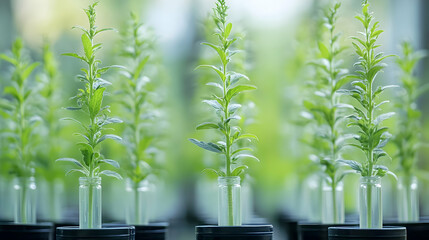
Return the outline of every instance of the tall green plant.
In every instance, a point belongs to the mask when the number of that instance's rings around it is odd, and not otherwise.
[[[429,85],[419,86],[419,81],[414,74],[415,68],[420,59],[424,57],[426,53],[415,51],[409,42],[404,42],[402,45],[402,56],[395,61],[401,70],[401,75],[400,80],[405,91],[403,95],[397,103],[399,115],[398,127],[399,131],[394,137],[393,142],[396,146],[398,150],[396,157],[399,159],[399,171],[406,176],[410,176],[414,174],[414,170],[417,159],[417,153],[418,149],[421,144],[420,140],[421,130],[421,113],[417,106],[417,101],[420,95],[426,91]]]
[[[37,103],[37,92],[30,80],[30,76],[39,63],[30,61],[24,51],[22,39],[17,39],[12,46],[12,55],[10,56],[3,54],[0,55],[0,59],[7,61],[13,66],[13,72],[11,78],[11,85],[4,87],[4,94],[9,95],[8,101],[2,101],[2,110],[5,116],[11,121],[9,125],[10,129],[4,129],[9,132],[8,137],[9,145],[13,151],[14,160],[11,164],[11,172],[17,177],[22,177],[27,178],[33,176],[35,164],[34,157],[35,141],[33,141],[36,133],[35,128],[41,122],[41,118],[37,114],[34,103]],[[21,218],[23,223],[27,223],[26,215],[27,207],[25,203],[27,196],[27,186],[23,185],[21,203],[16,203],[21,205]]]
[[[216,89],[211,98],[203,101],[214,109],[216,113],[217,119],[212,122],[204,122],[196,127],[197,130],[213,129],[218,131],[222,137],[222,141],[214,142],[206,142],[193,139],[188,139],[194,144],[204,149],[225,156],[225,169],[206,169],[204,170],[214,172],[219,176],[224,176],[228,177],[241,175],[248,167],[240,163],[239,159],[248,158],[258,159],[247,152],[253,150],[248,147],[237,148],[237,143],[242,140],[249,139],[258,139],[252,134],[242,133],[240,128],[234,125],[235,121],[241,119],[237,112],[242,105],[234,103],[234,97],[245,91],[256,89],[256,86],[241,84],[240,80],[244,79],[248,80],[248,76],[228,70],[228,64],[231,61],[231,57],[237,52],[230,49],[232,45],[238,38],[230,38],[232,27],[232,23],[228,23],[226,20],[228,8],[224,0],[218,0],[216,6],[213,10],[213,18],[217,28],[215,34],[220,42],[216,43],[204,43],[202,44],[210,47],[217,52],[221,63],[220,67],[212,65],[201,65],[196,68],[208,68],[214,71],[220,79],[215,82],[210,82],[206,84]],[[230,198],[228,211],[232,214],[232,200]],[[232,225],[234,216],[229,213],[229,224]],[[228,192],[228,197],[232,198],[232,188]]]
[[[386,145],[391,135],[388,132],[388,128],[381,126],[383,121],[393,116],[394,112],[383,113],[379,113],[383,105],[389,102],[388,100],[379,102],[378,98],[385,90],[396,86],[392,85],[382,86],[376,86],[375,82],[377,75],[387,66],[382,61],[388,57],[377,51],[380,45],[377,45],[378,38],[383,31],[378,29],[379,22],[374,22],[374,17],[369,11],[369,4],[367,0],[364,0],[362,6],[362,15],[356,16],[363,26],[362,38],[352,37],[356,55],[358,56],[358,61],[354,64],[359,68],[355,77],[357,80],[352,82],[353,88],[350,92],[351,97],[357,101],[358,105],[354,107],[354,113],[348,117],[353,121],[347,125],[357,127],[359,133],[354,137],[358,143],[350,145],[362,150],[366,157],[365,162],[360,162],[349,160],[342,161],[364,177],[372,177],[377,176],[382,177],[388,174],[394,175],[387,167],[378,164],[379,159],[388,155],[383,149]],[[371,210],[371,186],[369,185],[367,190],[368,194],[367,199],[367,222],[371,227],[371,218],[372,214]]]
[[[139,184],[149,176],[155,173],[152,165],[155,157],[153,153],[154,147],[154,117],[156,108],[155,103],[151,99],[154,94],[155,89],[149,78],[145,74],[148,63],[151,58],[153,40],[151,32],[146,30],[136,14],[131,13],[131,26],[123,33],[122,42],[122,56],[126,59],[129,64],[129,70],[121,71],[125,77],[122,82],[121,91],[121,102],[122,108],[126,110],[124,118],[125,119],[124,142],[126,146],[129,160],[122,164],[127,176],[131,181],[133,186],[134,196],[135,223],[144,224],[143,216],[140,216],[141,211],[140,200],[141,194],[138,193]]]
[[[318,90],[314,94],[313,99],[304,101],[304,105],[307,109],[309,114],[307,115],[317,126],[318,133],[315,138],[313,145],[317,152],[317,161],[323,172],[326,183],[332,188],[332,207],[334,219],[334,223],[340,223],[340,217],[336,207],[336,188],[347,172],[339,171],[341,165],[338,160],[342,159],[341,154],[341,149],[346,145],[346,140],[350,138],[348,134],[344,134],[344,131],[341,126],[345,118],[345,109],[352,108],[352,106],[340,102],[340,98],[345,94],[341,88],[349,81],[348,70],[341,68],[341,60],[338,55],[345,49],[339,45],[340,35],[335,33],[336,29],[336,23],[338,16],[338,10],[342,4],[337,3],[334,7],[325,12],[323,25],[326,33],[328,33],[328,45],[321,41],[318,42],[318,59],[311,64],[316,67],[317,75],[312,85]]]
[[[98,147],[105,139],[122,140],[119,136],[112,134],[104,134],[108,125],[123,122],[117,118],[108,117],[110,107],[102,104],[106,88],[112,83],[100,77],[108,70],[115,66],[100,67],[101,61],[96,58],[96,53],[102,48],[102,43],[95,43],[94,40],[98,34],[105,31],[112,30],[111,28],[107,28],[98,30],[95,24],[96,16],[95,8],[98,3],[96,2],[88,7],[85,11],[89,21],[89,30],[79,26],[73,27],[80,29],[83,33],[81,39],[84,51],[84,55],[79,55],[75,53],[66,53],[64,55],[76,58],[84,62],[88,67],[82,69],[83,74],[77,76],[78,79],[85,84],[83,88],[79,89],[78,94],[72,98],[76,100],[76,107],[67,107],[66,109],[73,111],[79,111],[85,115],[86,119],[86,123],[70,117],[64,118],[64,120],[70,120],[78,124],[82,128],[83,132],[76,133],[76,135],[82,137],[83,142],[76,143],[83,157],[79,160],[72,158],[61,158],[56,160],[74,163],[78,168],[72,169],[67,173],[79,172],[88,177],[96,177],[100,175],[105,175],[121,179],[121,176],[116,172],[109,170],[101,170],[101,164],[107,164],[119,169],[119,164],[114,160],[104,158],[100,153]]]

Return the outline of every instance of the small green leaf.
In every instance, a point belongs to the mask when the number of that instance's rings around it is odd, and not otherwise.
[[[210,168],[206,168],[202,170],[202,173],[210,174],[214,174],[221,177],[225,177],[226,175],[223,171],[217,170]]]
[[[345,164],[349,166],[354,170],[361,173],[362,171],[362,165],[358,162],[351,160],[338,160],[339,163],[341,163]]]
[[[85,32],[84,34],[82,34],[81,38],[84,49],[85,54],[87,59],[90,60],[92,57],[93,52],[93,48],[91,40]]]
[[[100,160],[100,162],[108,164],[118,169],[120,168],[120,166],[118,162],[114,160],[110,159],[102,159],[104,160]]]
[[[259,141],[258,137],[256,135],[252,134],[243,134],[239,135],[236,139],[236,140],[247,139],[253,139],[257,141]]]
[[[99,175],[103,175],[116,178],[119,180],[123,180],[122,179],[121,175],[116,172],[109,170],[104,170],[100,172]]]
[[[106,134],[102,136],[97,142],[97,144],[107,139],[111,139],[117,141],[122,141],[122,138],[116,135],[112,134]]]
[[[82,164],[77,160],[73,158],[60,158],[55,161],[57,162],[71,162],[82,168],[84,168]]]
[[[232,27],[232,23],[228,23],[225,29],[224,36],[225,39],[228,38],[231,32]]]
[[[243,174],[248,168],[249,167],[245,165],[241,165],[243,166],[240,166],[234,169],[231,174],[233,176],[239,176]]]
[[[211,151],[217,153],[222,153],[222,151],[220,147],[215,144],[212,143],[208,143],[194,139],[189,139],[192,143],[206,150]]]
[[[228,90],[226,95],[227,99],[231,99],[236,95],[244,91],[248,91],[258,89],[254,86],[250,85],[238,85]]]
[[[260,162],[260,160],[256,157],[254,155],[248,154],[239,154],[233,157],[233,158],[237,160],[241,158],[250,158],[256,160],[258,162]]]
[[[204,68],[209,68],[214,70],[219,76],[222,80],[223,82],[225,78],[225,76],[221,70],[214,66],[210,65],[201,65],[199,66],[195,69]]]
[[[199,124],[196,128],[196,130],[211,129],[218,129],[219,127],[218,125],[214,123],[207,122],[205,123]]]

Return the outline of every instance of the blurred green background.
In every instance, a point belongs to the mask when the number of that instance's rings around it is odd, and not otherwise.
[[[281,213],[303,218],[308,217],[308,178],[315,169],[308,157],[312,150],[300,141],[309,131],[299,123],[299,113],[303,110],[302,101],[306,96],[305,83],[314,76],[306,63],[315,55],[316,41],[319,37],[321,9],[335,2],[326,0],[232,0],[227,2],[230,6],[229,19],[233,24],[233,33],[243,36],[237,46],[246,51],[234,57],[241,67],[259,89],[247,95],[248,100],[254,103],[255,107],[251,109],[252,123],[246,127],[260,138],[256,154],[262,162],[251,166],[249,183],[254,204],[252,214],[269,219],[273,223]],[[211,23],[208,18],[215,1],[181,0],[101,0],[97,11],[97,26],[122,29],[128,20],[130,11],[137,13],[143,22],[154,31],[156,38],[155,55],[152,63],[155,70],[147,74],[159,85],[163,113],[162,134],[163,157],[158,160],[157,166],[165,170],[159,182],[157,199],[152,219],[164,220],[171,219],[187,219],[191,223],[199,220],[203,211],[209,219],[217,216],[210,207],[216,197],[216,188],[210,188],[210,178],[201,174],[201,170],[208,166],[217,166],[221,160],[194,146],[186,139],[207,137],[206,132],[195,132],[195,125],[207,119],[207,107],[200,101],[209,93],[204,84],[212,75],[193,69],[201,62],[213,62],[213,55],[199,44],[211,35]],[[59,66],[58,91],[63,102],[57,105],[65,107],[72,103],[67,100],[75,94],[80,83],[75,78],[82,66],[76,60],[61,56],[61,53],[81,51],[80,32],[70,28],[75,25],[88,25],[83,10],[91,2],[83,0],[1,0],[0,5],[0,52],[8,52],[15,37],[22,37],[34,60],[40,61],[44,38],[52,44]],[[429,49],[429,43],[429,2],[424,0],[372,0],[371,7],[385,32],[381,35],[382,51],[388,54],[399,54],[399,44],[406,39],[417,49]],[[124,219],[120,196],[124,183],[116,180],[103,179],[103,205],[104,217],[112,222]],[[342,1],[338,30],[343,33],[343,45],[351,46],[351,39],[360,29],[360,25],[353,16],[360,12],[360,1]],[[60,156],[51,156],[51,162],[60,157],[79,156],[74,144],[77,138],[72,135],[76,128],[65,121],[58,133]],[[118,54],[119,33],[111,32],[100,35],[99,41],[105,43],[100,55],[105,65],[122,64]],[[63,190],[65,215],[76,217],[78,183],[76,174],[65,178],[66,183]],[[12,220],[12,206],[8,196],[10,178],[2,164],[0,187],[0,219]],[[102,152],[110,158],[120,161],[126,156],[124,147],[114,142],[103,145]],[[381,77],[385,83],[399,84],[397,67],[389,60],[389,66]],[[354,214],[356,206],[355,188],[345,187],[347,213]],[[4,62],[0,62],[0,93],[9,82],[9,66]],[[425,104],[429,99],[429,94],[422,96],[419,105],[423,112],[423,124],[428,126],[429,105]],[[418,75],[422,81],[427,81],[429,60],[424,59],[419,66]],[[385,217],[393,217],[396,213],[390,197],[385,198]],[[428,194],[422,194],[421,209],[423,215],[429,215]],[[351,62],[355,61],[350,48],[344,55],[347,69],[354,70]],[[419,167],[427,169],[426,157],[428,149],[421,149]],[[121,111],[114,103],[114,96],[107,99],[112,106],[112,116],[120,116]],[[185,239],[194,233],[190,226],[177,234]],[[118,74],[113,71],[105,78],[113,82],[120,81]],[[56,115],[58,120],[71,114],[59,107]],[[394,186],[391,180],[387,178],[383,194],[390,195],[389,186]],[[351,186],[356,183],[358,176],[349,176],[345,182]],[[1,158],[7,145],[2,137],[0,151]],[[386,164],[393,170],[397,166],[394,159]],[[426,126],[423,133],[425,141],[429,139]],[[59,166],[61,172],[66,172],[67,166]],[[1,129],[6,126],[4,120],[0,120]],[[427,186],[423,186],[421,193],[427,192]],[[115,93],[115,84],[108,91]],[[353,159],[354,151],[346,154]],[[394,131],[394,118],[390,123]],[[394,153],[390,145],[387,150]]]

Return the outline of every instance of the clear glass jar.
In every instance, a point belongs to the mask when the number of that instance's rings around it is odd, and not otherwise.
[[[150,204],[149,204],[151,197],[151,193],[148,180],[144,180],[138,183],[133,182],[131,179],[126,179],[126,192],[127,196],[126,197],[127,201],[126,208],[126,223],[132,225],[147,225],[149,222],[149,208]]]
[[[307,178],[306,181],[305,190],[306,192],[304,196],[303,203],[300,204],[303,209],[304,207],[303,212],[305,212],[306,218],[311,222],[321,222],[322,214],[322,193],[323,183],[324,179],[322,178],[320,174],[314,174]]]
[[[360,228],[382,228],[382,212],[381,189],[381,178],[377,176],[372,177],[360,177],[359,200]]]
[[[343,182],[341,181],[334,185],[323,180],[322,197],[322,224],[340,224],[344,223],[345,219],[344,206],[344,195]]]
[[[240,177],[236,176],[232,177],[218,177],[218,192],[219,196],[218,207],[218,226],[241,226],[242,222],[241,211],[241,194]]]
[[[14,179],[14,185],[13,185],[15,200],[14,198],[15,206],[14,217],[15,223],[34,224],[36,223],[36,196],[37,198],[36,189],[36,183],[34,177],[20,177]]]
[[[78,179],[80,184],[79,189],[79,227],[83,229],[97,228],[101,228],[102,222],[101,216],[102,216],[101,188],[101,177],[82,177]]]
[[[414,176],[409,176],[399,176],[398,183],[398,213],[399,221],[404,222],[419,222],[419,202],[418,183],[418,179]]]

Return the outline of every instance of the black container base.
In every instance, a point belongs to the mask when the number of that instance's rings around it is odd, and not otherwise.
[[[10,223],[0,223],[0,239],[22,240],[52,240],[54,228],[52,223],[25,224],[17,224],[9,222]]]
[[[169,224],[165,222],[161,222],[159,223],[151,223],[147,225],[129,225],[122,223],[112,223],[104,224],[103,227],[119,227],[134,226],[135,228],[135,240],[165,240],[166,238],[168,228]]]
[[[389,221],[387,224],[391,226],[401,226],[406,228],[407,230],[407,239],[410,240],[425,240],[429,239],[429,220],[422,220],[418,222],[397,222]]]
[[[196,230],[196,239],[199,240],[273,240],[273,225],[254,225],[232,226],[223,226],[207,225],[205,226],[197,226],[195,230]]]
[[[387,226],[380,229],[362,229],[357,226],[353,227],[330,227],[328,230],[328,236],[329,240],[351,240],[349,239],[358,240],[378,240],[382,239],[385,240],[387,239],[392,240],[407,240],[407,232],[405,227],[401,227]]]
[[[297,226],[298,235],[298,239],[301,240],[328,240],[328,228],[333,227],[350,227],[357,224],[323,224],[317,223],[303,222],[299,222]]]
[[[112,240],[134,240],[135,234],[135,228],[132,226],[125,227],[109,227],[97,229],[81,229],[77,227],[58,227],[56,230],[56,239],[59,240],[99,240],[103,239]]]

